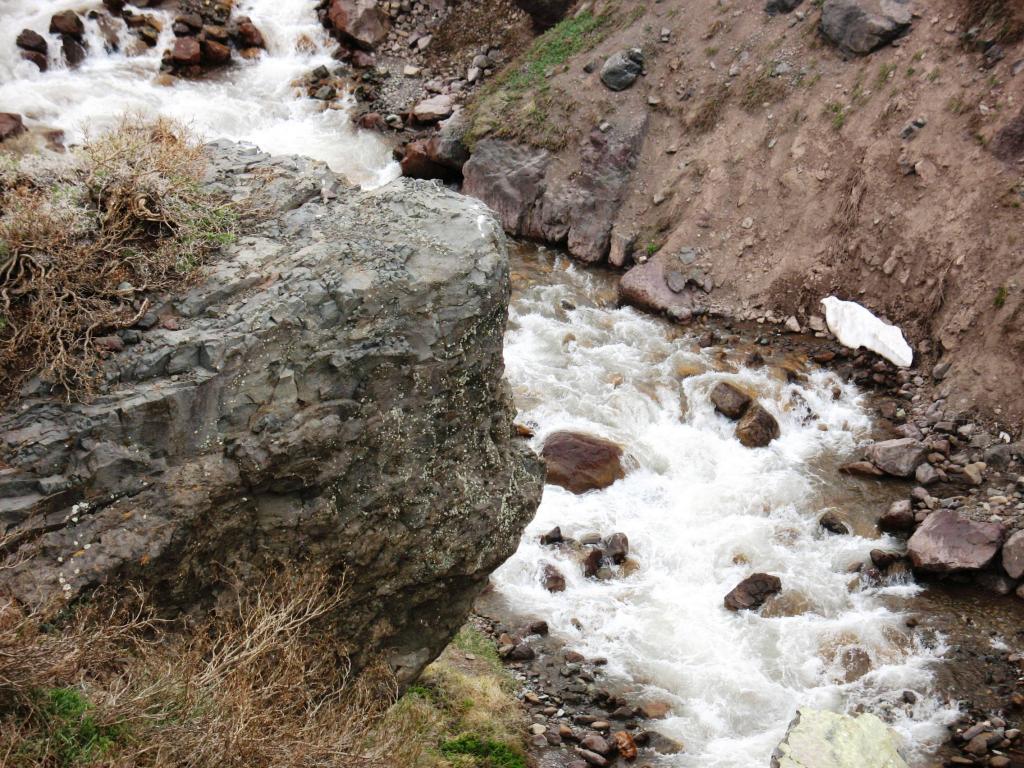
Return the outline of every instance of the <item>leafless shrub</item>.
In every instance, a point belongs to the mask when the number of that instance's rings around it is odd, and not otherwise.
[[[231,204],[216,200],[200,185],[204,166],[201,145],[181,126],[166,120],[146,123],[125,119],[116,129],[90,140],[63,167],[34,167],[29,161],[0,173],[0,399],[10,398],[25,380],[38,374],[70,397],[88,397],[95,383],[97,356],[95,338],[136,323],[149,307],[147,294],[170,290],[188,280],[212,251],[233,237],[237,216]]]

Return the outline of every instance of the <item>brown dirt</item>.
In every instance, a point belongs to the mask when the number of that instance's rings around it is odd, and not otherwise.
[[[846,60],[818,34],[819,8],[806,2],[793,14],[771,18],[759,9],[716,0],[644,0],[634,21],[619,9],[625,23],[594,48],[577,55],[545,81],[547,89],[565,96],[558,113],[571,114],[570,137],[554,162],[569,178],[578,171],[580,142],[602,120],[647,110],[651,122],[628,196],[615,221],[616,230],[638,234],[638,249],[650,241],[672,251],[690,245],[707,248],[704,266],[716,280],[713,301],[723,312],[744,318],[797,316],[802,323],[821,311],[817,301],[830,293],[860,302],[904,328],[925,371],[938,360],[953,362],[949,377],[938,386],[952,410],[978,409],[1019,433],[1024,426],[1021,369],[1024,364],[1024,228],[1024,166],[1015,158],[1012,123],[1024,101],[1024,73],[1012,74],[1014,63],[1024,58],[1024,44],[1012,29],[1019,4],[941,0],[923,9],[906,38],[867,57]],[[632,45],[644,49],[647,74],[626,92],[610,93],[584,66]],[[996,25],[1005,55],[989,69],[977,45],[964,39],[968,17]],[[900,130],[921,116],[927,123],[904,140]],[[996,156],[990,148],[998,135],[1009,149]],[[659,42],[662,28],[671,30],[670,43]]]

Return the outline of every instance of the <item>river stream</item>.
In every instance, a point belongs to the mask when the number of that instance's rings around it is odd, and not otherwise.
[[[873,520],[879,509],[905,490],[841,477],[835,468],[873,428],[862,394],[826,370],[809,368],[805,380],[789,384],[779,358],[763,347],[768,364],[752,369],[743,364],[752,348],[699,348],[691,331],[615,304],[613,278],[532,246],[514,248],[515,290],[506,345],[507,368],[522,422],[534,427],[536,448],[553,430],[573,429],[609,438],[626,447],[629,474],[605,490],[577,496],[550,485],[516,555],[492,577],[498,596],[513,610],[546,619],[555,635],[582,653],[607,657],[609,674],[637,697],[667,701],[673,708],[659,729],[686,744],[685,753],[663,758],[666,765],[708,768],[763,768],[798,706],[878,713],[890,721],[919,757],[943,738],[954,711],[933,692],[935,663],[945,652],[941,639],[925,644],[908,633],[903,605],[920,590],[909,578],[879,587],[862,584],[850,566],[866,561],[870,548],[896,543],[877,540]],[[159,83],[160,56],[172,36],[169,12],[145,9],[165,21],[160,45],[129,56],[134,40],[123,30],[118,51],[107,53],[97,21],[86,20],[90,55],[76,71],[60,61],[58,37],[49,34],[51,71],[43,73],[18,57],[13,40],[24,27],[46,34],[50,15],[62,9],[100,8],[99,0],[0,0],[0,110],[24,114],[30,125],[62,130],[70,143],[107,126],[122,114],[163,115],[184,121],[205,137],[250,141],[273,153],[299,153],[320,159],[364,187],[387,183],[399,173],[381,139],[352,129],[348,112],[302,97],[293,82],[320,64],[331,64],[328,42],[309,0],[239,0],[238,11],[251,17],[267,39],[268,52],[256,62],[239,62],[221,75],[198,82]],[[585,579],[571,557],[540,546],[537,535],[557,525],[568,535],[623,531],[632,543],[632,571],[604,580]],[[765,449],[746,449],[732,436],[733,424],[714,412],[707,398],[710,387],[725,378],[754,389],[781,424],[782,436]],[[722,607],[724,594],[754,570],[780,575],[785,594],[762,612],[730,613]],[[566,592],[549,594],[538,579],[543,562],[556,562],[568,579]],[[828,509],[840,510],[855,531],[851,536],[828,535],[816,521]]]

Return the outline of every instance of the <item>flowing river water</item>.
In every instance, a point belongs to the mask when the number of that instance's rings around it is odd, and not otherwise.
[[[608,489],[578,496],[550,485],[516,555],[494,575],[495,593],[511,610],[547,619],[554,634],[574,649],[609,659],[608,674],[638,697],[667,701],[673,708],[659,729],[686,744],[686,752],[663,759],[667,765],[709,768],[763,768],[798,706],[879,713],[899,731],[918,757],[942,739],[955,711],[935,694],[934,667],[945,651],[941,639],[923,643],[906,630],[907,601],[920,589],[909,579],[881,586],[864,586],[849,569],[877,545],[873,516],[900,491],[843,478],[834,470],[872,426],[862,395],[825,370],[810,369],[804,381],[790,384],[766,348],[767,366],[744,367],[749,348],[699,348],[691,331],[616,305],[612,278],[531,246],[514,248],[515,288],[506,345],[507,368],[522,421],[536,428],[535,446],[554,430],[573,429],[607,437],[626,447],[628,475]],[[132,57],[132,39],[124,32],[118,51],[107,51],[96,20],[86,21],[90,55],[76,71],[63,67],[56,36],[50,35],[50,72],[43,73],[17,56],[13,38],[26,26],[45,35],[50,15],[63,9],[99,9],[100,3],[77,0],[0,0],[0,110],[24,114],[30,125],[62,130],[69,142],[109,125],[125,112],[182,119],[205,137],[250,141],[273,153],[299,153],[323,160],[358,184],[377,186],[397,177],[397,168],[380,138],[352,130],[348,109],[324,110],[319,102],[300,97],[293,81],[329,59],[328,42],[309,0],[239,0],[238,11],[250,16],[267,38],[267,54],[205,81],[159,84],[160,54],[170,38],[170,13],[147,9],[165,20],[161,44]],[[781,424],[782,436],[765,449],[746,449],[732,436],[733,425],[713,412],[706,394],[724,377],[754,389]],[[537,535],[557,524],[569,535],[623,531],[631,541],[632,564],[605,580],[586,580],[570,556],[540,546]],[[781,599],[761,613],[730,613],[722,607],[723,594],[754,570],[780,575],[785,591]],[[840,509],[853,525],[855,536],[826,535],[816,520],[827,509]],[[549,594],[537,578],[544,562],[556,562],[568,579],[566,592]]]

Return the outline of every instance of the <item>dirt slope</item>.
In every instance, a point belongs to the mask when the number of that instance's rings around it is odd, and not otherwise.
[[[939,388],[955,411],[975,407],[1021,432],[1024,334],[1021,324],[1024,250],[1021,206],[1024,202],[1024,48],[1018,34],[1021,4],[965,7],[963,0],[919,3],[908,35],[866,57],[846,58],[819,33],[820,7],[807,1],[789,15],[768,16],[759,1],[649,0],[645,2],[582,4],[576,12],[606,18],[597,31],[543,55],[543,78],[510,77],[483,92],[472,107],[471,143],[497,136],[548,148],[548,182],[585,184],[595,136],[646,117],[645,132],[613,224],[611,243],[634,242],[632,262],[672,258],[684,247],[698,248],[697,262],[715,281],[705,308],[739,317],[781,320],[794,314],[804,328],[826,294],[857,300],[903,327],[918,354],[918,368],[929,373],[936,362],[952,363]],[[608,55],[633,46],[643,49],[647,71],[629,90],[614,92],[601,85],[598,72]],[[530,73],[529,53],[509,69]]]

